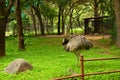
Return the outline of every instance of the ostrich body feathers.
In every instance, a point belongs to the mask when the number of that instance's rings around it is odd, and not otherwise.
[[[94,46],[93,45],[88,39],[87,39],[83,36],[82,35],[78,35],[78,36],[73,37],[69,39],[65,39],[63,42],[64,47],[66,51],[76,51],[84,49],[88,49]]]

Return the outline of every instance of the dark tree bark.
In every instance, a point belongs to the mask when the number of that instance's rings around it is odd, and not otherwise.
[[[4,0],[0,0],[0,57],[5,56],[5,1]]]
[[[65,24],[65,18],[63,14],[62,16],[62,34],[64,34]]]
[[[73,34],[73,30],[72,21],[73,9],[70,9],[69,21],[69,25],[71,32],[71,34]]]
[[[5,5],[5,0],[0,0],[0,57],[5,56],[5,36],[6,26],[8,18],[10,11],[11,8],[13,4],[14,0],[10,0],[9,3],[9,4],[6,8]]]
[[[116,18],[117,28],[117,35],[116,44],[119,48],[120,46],[120,1],[118,0],[114,0],[114,9]]]
[[[35,35],[37,35],[37,31],[36,24],[36,20],[34,12],[31,6],[31,15],[33,22],[34,27]]]
[[[88,26],[89,22],[89,19],[84,19],[85,29],[84,30],[84,34],[89,34],[89,30]]]
[[[20,4],[20,0],[16,0],[15,3],[15,8],[16,16],[17,24],[18,38],[18,49],[20,50],[24,50],[25,49],[24,40],[23,28],[22,24],[21,13]]]
[[[52,29],[52,35],[53,33],[53,17],[52,19],[51,17],[50,22]]]
[[[65,14],[65,9],[64,8],[66,7],[62,7],[61,16],[62,14],[62,26],[61,24],[62,28],[62,34],[64,34],[65,30],[64,32],[65,28],[65,17],[66,19]]]
[[[40,23],[40,28],[41,26],[40,32],[41,30],[41,35],[44,36],[44,25],[43,25],[41,13],[39,8],[37,6],[37,8],[33,6],[32,7],[34,10],[37,16]]]
[[[95,16],[94,23],[94,33],[99,33],[99,25],[98,22],[99,24],[99,19],[95,17],[98,17],[98,5],[97,1],[99,0],[94,0],[94,18]]]
[[[61,13],[62,6],[60,4],[59,9],[58,20],[58,30],[57,34],[60,35],[60,25]]]

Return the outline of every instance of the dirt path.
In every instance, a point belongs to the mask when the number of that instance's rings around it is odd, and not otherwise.
[[[85,37],[91,40],[96,40],[106,38],[110,38],[110,35],[84,35]],[[64,35],[45,35],[44,37],[52,38],[59,37],[64,37]],[[73,34],[73,36],[74,36],[74,35]]]
[[[93,40],[103,39],[106,38],[110,38],[110,35],[85,35],[88,39]]]

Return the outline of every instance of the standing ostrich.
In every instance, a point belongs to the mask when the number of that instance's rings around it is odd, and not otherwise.
[[[75,36],[71,38],[64,38],[63,41],[62,45],[63,45],[65,50],[67,51],[74,52],[77,58],[77,67],[79,63],[79,60],[80,50],[84,49],[88,49],[87,50],[92,47],[93,47],[93,44],[87,39],[83,36],[82,35],[78,35],[76,36]]]

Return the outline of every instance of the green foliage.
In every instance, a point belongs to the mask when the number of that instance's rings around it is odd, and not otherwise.
[[[110,54],[115,55],[120,55],[120,51],[118,47],[114,45],[109,49],[111,50]]]
[[[54,10],[56,9],[51,6],[53,5],[43,2],[45,3],[41,5],[41,12],[43,15],[43,16],[48,18],[49,19],[53,18],[57,16],[57,12]]]
[[[4,16],[0,16],[0,19],[4,18]]]
[[[26,38],[25,42],[26,46],[26,50],[24,51],[18,51],[17,48],[17,41],[16,37],[7,37],[6,40],[6,50],[7,56],[0,58],[0,80],[50,80],[51,78],[62,77],[71,74],[67,71],[70,69],[74,70],[75,72],[80,73],[80,68],[78,67],[76,67],[76,60],[75,55],[70,52],[66,52],[63,48],[61,42],[62,42],[62,38],[49,38],[31,37],[24,37]],[[118,60],[115,60],[111,61],[102,61],[86,62],[85,65],[85,73],[98,72],[106,71],[111,70],[115,70],[120,69],[120,61]],[[13,60],[18,58],[22,58],[28,61],[29,62],[33,65],[33,70],[27,71],[16,75],[14,74],[11,75],[6,73],[2,70]],[[83,51],[80,53],[84,54],[84,58],[98,58],[113,57],[112,55],[104,54],[100,54],[106,51],[105,50],[101,48],[97,47],[93,47],[92,49]],[[85,77],[86,80],[119,80],[119,73],[114,73],[112,74],[108,74],[100,75]],[[116,53],[115,51],[120,52],[120,49],[115,47],[111,47],[110,52],[114,51],[114,53]],[[104,44],[110,40],[100,40],[99,42]],[[79,78],[77,79],[79,80]]]
[[[117,31],[116,26],[113,26],[112,30],[111,31],[111,35],[112,43],[115,44],[117,36]]]
[[[10,29],[10,30],[14,30],[13,29],[16,25],[17,24],[16,20],[12,20],[14,21],[11,21],[8,25]]]
[[[59,6],[62,6],[60,5],[64,6],[71,2],[73,0],[51,0],[51,1]]]
[[[23,13],[22,16],[22,23],[24,27],[29,27],[30,23],[29,16],[28,18],[27,14]]]

